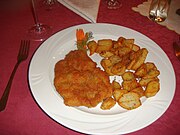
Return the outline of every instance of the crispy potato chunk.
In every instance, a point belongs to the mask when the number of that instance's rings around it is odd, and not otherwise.
[[[151,63],[147,62],[149,63],[145,63],[140,66],[135,72],[135,76],[139,78],[141,78],[148,79],[157,77],[160,73],[159,69],[158,71],[157,68],[154,64],[155,63]]]
[[[139,94],[140,97],[144,96],[144,91],[142,87],[139,87],[132,89],[131,92],[135,92],[135,93]]]
[[[118,54],[121,58],[122,57],[128,54],[129,52],[130,54],[131,49],[130,48],[125,46],[126,47],[120,47],[118,50]]]
[[[111,39],[100,39],[102,40],[98,40],[98,45],[103,46],[110,46],[110,48],[111,48],[113,44],[113,40]]]
[[[134,39],[125,39],[122,41],[122,45],[127,47],[131,49],[132,49],[134,43]]]
[[[133,47],[133,43],[127,43],[123,45],[127,46],[126,47],[130,48],[131,51]]]
[[[142,64],[135,72],[135,76],[139,78],[140,78],[146,75],[147,73],[147,68],[146,64]]]
[[[117,41],[113,41],[113,48],[116,49],[122,46],[122,44]]]
[[[120,64],[116,65],[118,63],[122,60],[119,56],[114,55],[112,56],[107,59],[103,59],[101,60],[101,64],[104,69],[108,74],[109,75],[111,76],[116,74],[120,75],[118,74],[122,74],[122,71],[124,74],[125,70],[125,66],[123,65],[121,66]],[[123,69],[120,69],[121,68]]]
[[[108,51],[102,51],[99,55],[102,57],[106,58],[110,57],[114,55],[112,52]]]
[[[125,72],[122,76],[122,79],[125,81],[130,81],[135,79],[135,77],[133,73],[134,72],[127,71],[129,72]]]
[[[160,84],[159,81],[153,81],[155,80],[152,81],[148,83],[146,88],[145,91],[145,95],[146,97],[150,97],[155,96],[157,92],[158,92],[160,88]]]
[[[136,52],[135,57],[135,61],[137,61],[133,64],[132,69],[133,70],[137,70],[144,62],[147,56],[148,52],[146,48],[144,48],[140,49],[140,50]]]
[[[124,94],[123,94],[118,101],[118,104],[122,107],[128,110],[131,110],[136,108],[142,105],[141,104],[140,98],[138,94],[134,92],[129,92]]]
[[[120,89],[115,89],[113,92],[113,96],[116,101],[118,101],[121,96],[126,93],[128,93],[128,90]]]
[[[103,51],[107,51],[111,49],[113,45],[113,43],[111,39],[101,39],[103,40],[98,40],[98,45],[96,51],[97,53],[101,53]]]
[[[147,67],[147,71],[150,71],[152,69],[156,70],[157,68],[154,63],[148,62],[146,63],[145,63]]]
[[[133,43],[132,50],[136,52],[140,50],[140,47],[138,45],[134,44]]]
[[[105,71],[109,76],[113,76],[114,75],[111,71],[113,65],[109,59],[102,59],[101,64]]]
[[[128,44],[133,44],[134,43],[134,39],[125,39],[123,42],[123,44],[127,45]]]
[[[113,89],[121,89],[121,85],[117,82],[114,80],[113,79],[112,85]]]
[[[90,55],[94,54],[96,51],[97,47],[97,43],[93,40],[93,41],[88,42],[87,46],[90,51]]]
[[[100,109],[101,108],[103,110],[108,110],[112,108],[116,103],[116,101],[111,97],[107,98],[102,102]]]
[[[146,78],[148,79],[141,78],[141,80],[139,82],[140,85],[143,86],[147,86],[148,83],[153,80],[155,81],[159,81],[160,80],[156,77],[154,78]]]
[[[151,70],[142,78],[147,79],[148,79],[157,77],[160,73],[160,71],[158,70],[152,70],[154,69]]]
[[[123,81],[122,84],[123,89],[130,91],[131,90],[140,86],[138,82],[135,80],[131,80],[129,81]]]
[[[123,43],[126,39],[123,37],[119,37],[117,41],[118,41],[118,45],[119,43],[122,47],[123,45]]]
[[[112,64],[115,64],[123,60],[122,59],[122,58],[116,55],[112,55],[114,56],[109,57],[109,61],[110,60]]]
[[[111,70],[111,72],[115,75],[120,75],[120,76],[124,74],[126,69],[126,67],[123,63],[119,62],[119,63],[114,64]]]
[[[132,67],[136,62],[136,60],[134,59],[132,60],[131,61],[127,66],[127,69],[130,70],[132,69]]]

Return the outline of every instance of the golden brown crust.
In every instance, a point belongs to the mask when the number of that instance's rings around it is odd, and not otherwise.
[[[160,88],[160,84],[159,81],[153,80],[154,81],[150,81],[147,85],[146,89],[145,90],[145,96],[147,97],[151,97],[156,95]]]
[[[108,110],[112,108],[116,103],[116,101],[111,97],[107,98],[102,102],[100,109],[101,108],[103,110]]]
[[[113,96],[116,101],[118,101],[121,96],[126,93],[128,93],[128,90],[120,89],[115,89],[113,92]]]
[[[118,101],[118,104],[122,107],[128,110],[131,110],[136,108],[140,106],[141,104],[140,98],[138,94],[134,92],[129,92],[124,94],[123,94]]]
[[[56,89],[64,99],[64,103],[69,106],[79,106],[94,107],[99,103],[103,101],[106,98],[110,97],[112,94],[112,87],[110,83],[109,76],[103,71],[99,69],[101,68],[96,68],[96,63],[91,60],[84,51],[76,50],[77,51],[72,51],[67,55],[66,56],[64,60],[61,60],[55,64],[55,73],[54,84]]]

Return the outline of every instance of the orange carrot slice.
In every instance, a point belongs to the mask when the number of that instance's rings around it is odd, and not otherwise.
[[[77,29],[76,31],[76,35],[77,41],[80,41],[84,39],[85,37],[85,35],[83,29]]]

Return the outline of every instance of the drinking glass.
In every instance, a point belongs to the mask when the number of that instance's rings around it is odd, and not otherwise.
[[[33,0],[31,0],[32,6],[33,18],[34,16],[35,25],[33,26],[28,30],[27,37],[32,40],[38,41],[42,41],[47,38],[52,34],[52,28],[50,26],[40,23],[38,17],[36,10],[35,1]]]
[[[166,17],[167,19],[168,13],[168,12],[170,4],[170,0],[152,0],[150,7],[149,14],[149,18],[153,21],[157,22],[161,22],[165,21]]]
[[[107,4],[107,8],[112,9],[117,9],[121,7],[122,5],[122,4],[121,0],[106,0]]]

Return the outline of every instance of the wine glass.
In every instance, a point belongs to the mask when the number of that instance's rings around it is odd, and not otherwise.
[[[35,4],[34,0],[31,0],[32,6],[32,10],[35,23],[35,25],[33,26],[28,30],[27,37],[33,40],[38,41],[42,41],[47,38],[52,34],[52,28],[50,26],[40,23],[38,17],[36,10]]]
[[[168,15],[169,8],[170,6],[170,2],[172,1],[164,0],[156,0],[158,1],[153,0],[151,3],[149,11],[149,18],[153,21],[157,22],[161,22],[165,21]]]
[[[107,4],[107,8],[112,9],[117,9],[121,7],[122,5],[121,0],[106,0]]]

